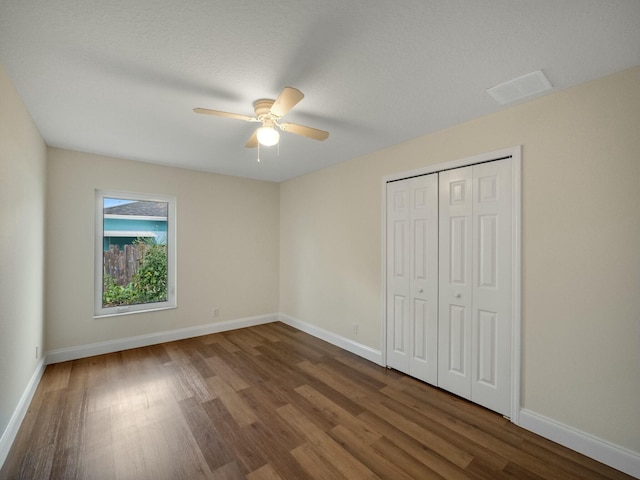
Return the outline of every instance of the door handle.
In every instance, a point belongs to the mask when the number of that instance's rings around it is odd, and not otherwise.
[[[421,287],[418,291],[418,293],[423,293],[423,289]]]
[[[456,293],[455,296],[455,298],[461,298],[461,294],[460,293]]]

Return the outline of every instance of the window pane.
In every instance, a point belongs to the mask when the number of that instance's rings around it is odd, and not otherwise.
[[[169,202],[147,201],[125,198],[104,197],[102,208],[103,254],[102,269],[102,308],[162,302],[168,301],[168,234],[168,216]]]

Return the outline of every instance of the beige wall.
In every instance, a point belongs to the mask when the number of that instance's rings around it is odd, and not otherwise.
[[[47,239],[47,290],[46,294],[47,347],[49,351],[70,347],[278,312],[278,296],[279,188],[277,184],[153,165],[52,148],[48,152]],[[177,202],[177,309],[97,319],[93,319],[94,217],[95,189],[109,189],[176,196]],[[219,308],[219,317],[213,319],[210,312],[214,306]]]
[[[383,176],[517,145],[523,145],[523,344],[522,407],[639,453],[640,450],[640,208],[640,67],[544,97],[281,184],[280,201],[280,312],[381,350],[381,306],[383,287],[381,279],[381,180]],[[352,323],[359,323],[359,334],[352,334]]]
[[[46,156],[46,147],[39,133],[4,69],[0,65],[0,438],[5,430],[28,383],[36,370],[38,360],[35,353],[36,344],[40,347],[40,357],[43,350],[44,232]]]

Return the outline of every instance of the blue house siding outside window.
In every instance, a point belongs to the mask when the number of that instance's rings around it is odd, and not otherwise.
[[[103,227],[104,234],[103,241],[103,250],[107,251],[113,246],[117,246],[121,251],[127,245],[131,245],[137,239],[150,239],[159,244],[166,244],[167,226],[167,204],[162,202],[131,202],[124,204],[104,208]]]
[[[167,219],[150,220],[116,218],[111,218],[105,215],[104,222],[104,250],[108,251],[111,245],[116,245],[122,250],[124,245],[131,244],[138,238],[145,239],[153,239],[157,243],[162,244],[166,243],[167,223]]]

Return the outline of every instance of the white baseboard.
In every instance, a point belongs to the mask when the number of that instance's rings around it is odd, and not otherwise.
[[[282,313],[279,316],[280,321],[292,327],[309,334],[357,355],[377,364],[383,366],[382,361],[382,352],[337,334]]]
[[[0,438],[0,467],[1,469],[5,461],[29,407],[45,368],[45,360],[43,356],[38,363],[35,370],[12,415],[5,430]]]
[[[135,348],[216,333],[278,321],[278,314],[271,314],[258,316],[220,322],[174,330],[90,344],[50,351],[46,355],[46,363],[51,364]]]
[[[585,455],[634,477],[640,478],[640,454],[616,445],[589,434],[526,409],[520,409],[519,426]]]

